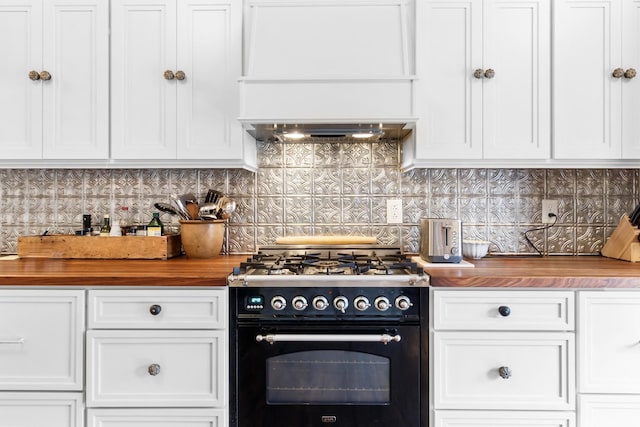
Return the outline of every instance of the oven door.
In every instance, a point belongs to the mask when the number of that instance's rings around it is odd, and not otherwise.
[[[305,325],[281,326],[273,327],[238,325],[236,379],[232,387],[235,399],[231,413],[233,425],[241,427],[269,427],[273,426],[294,427],[330,426],[359,427],[391,426],[416,427],[420,426],[420,334],[418,325],[403,325],[392,329],[373,326],[360,327]]]

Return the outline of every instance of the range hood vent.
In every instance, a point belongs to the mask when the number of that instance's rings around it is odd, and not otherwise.
[[[365,124],[334,123],[270,124],[262,123],[245,125],[248,133],[258,141],[273,141],[286,142],[307,141],[315,139],[359,140],[366,141],[380,140],[381,139],[403,141],[413,130],[405,123],[387,123]]]

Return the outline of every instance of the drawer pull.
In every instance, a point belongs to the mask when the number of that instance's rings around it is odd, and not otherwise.
[[[509,367],[503,366],[498,369],[498,370],[500,377],[504,379],[508,379],[511,377],[512,373],[511,369]]]
[[[156,364],[151,364],[148,368],[148,373],[153,376],[157,376],[160,372],[160,365]]]
[[[24,340],[23,338],[19,338],[17,339],[0,339],[0,345],[12,345],[24,344]]]
[[[160,305],[154,304],[155,305],[151,305],[149,309],[150,313],[155,316],[159,314],[161,312],[162,308]]]
[[[511,313],[511,310],[509,306],[500,306],[498,309],[499,314],[504,317],[508,317]]]

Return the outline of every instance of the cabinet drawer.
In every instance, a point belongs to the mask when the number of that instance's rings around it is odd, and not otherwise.
[[[88,329],[224,329],[227,320],[226,286],[220,289],[192,290],[94,290],[88,292]]]
[[[224,386],[227,376],[223,364],[226,359],[225,331],[105,331],[97,330],[87,332],[87,407],[110,407],[114,406],[133,407],[163,406],[176,407],[214,407],[225,405]]]
[[[574,406],[574,336],[570,333],[528,333],[442,332],[434,334],[434,400],[436,409],[469,409],[572,410]]]
[[[0,290],[0,390],[81,390],[83,382],[83,365],[84,291],[48,290]]]
[[[640,313],[640,292],[616,291],[607,292],[594,291],[579,293],[579,328],[580,334],[578,358],[579,382],[579,391],[591,393],[640,393]]]
[[[558,331],[574,330],[575,319],[574,308],[574,292],[532,291],[439,291],[435,290],[434,295],[434,328],[440,330],[525,330]]]
[[[83,427],[82,393],[1,393],[0,398],[0,427],[31,427],[35,426],[58,427]]]
[[[87,409],[87,427],[186,427],[227,427],[226,416],[226,411],[221,409],[138,409],[118,408],[120,409]]]
[[[489,426],[496,427],[500,426],[507,427],[575,427],[575,414],[571,412],[521,411],[435,411],[435,427],[485,427]]]

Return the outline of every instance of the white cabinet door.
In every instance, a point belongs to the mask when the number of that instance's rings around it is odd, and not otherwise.
[[[600,427],[604,426],[627,427],[637,427],[640,416],[640,396],[608,395],[579,395],[578,420],[580,427]]]
[[[640,114],[640,80],[635,74],[640,68],[640,0],[561,0],[555,2],[554,61],[554,157],[560,159],[640,159],[640,123],[637,119]]]
[[[243,158],[242,129],[237,119],[239,108],[238,78],[241,71],[241,3],[236,0],[208,0],[200,1],[178,0],[112,0],[112,158],[124,160],[193,159],[237,160]]]
[[[0,3],[0,56],[2,60],[0,71],[0,114],[2,121],[0,136],[0,159],[40,159],[42,155],[42,82],[29,80],[28,74],[33,70],[38,72],[42,71],[42,9],[41,0],[18,0],[8,3]]]
[[[554,3],[554,159],[619,159],[621,155],[621,79],[612,75],[614,69],[621,67],[621,35],[620,28],[621,0],[559,0]]]
[[[573,410],[575,405],[574,372],[574,337],[572,333],[549,332],[438,332],[433,335],[434,409],[557,410]]]
[[[574,412],[520,411],[435,411],[435,427],[485,427],[489,426],[496,427],[575,427],[575,416]]]
[[[48,290],[1,290],[0,295],[0,390],[82,390],[83,385],[84,313],[84,291]]]
[[[90,409],[87,410],[87,427],[145,427],[151,425],[155,427],[227,427],[226,416],[226,410],[220,409],[169,409],[165,408],[133,409],[126,408],[110,409]]]
[[[483,70],[491,69],[495,71],[495,78],[483,78],[483,158],[488,159],[548,159],[550,155],[551,130],[550,126],[551,72],[550,64],[551,58],[551,12],[550,2],[546,0],[484,0]]]
[[[43,159],[107,159],[109,155],[109,130],[108,126],[109,86],[109,11],[108,2],[101,0],[55,0],[44,1],[43,20],[44,35],[43,42],[43,68],[51,74],[51,80],[42,82],[43,94],[43,127],[42,131],[43,145]]]
[[[87,332],[87,407],[221,407],[225,405],[226,363],[226,331],[153,330],[92,330]]]
[[[111,98],[111,157],[117,159],[176,159],[176,79],[167,80],[164,75],[165,71],[176,72],[176,0],[111,0],[111,81],[112,85]]]
[[[71,0],[67,1],[18,0],[0,5],[0,54],[4,60],[0,72],[0,115],[3,119],[0,135],[0,159],[106,159],[108,154],[108,5],[103,1]],[[44,71],[49,73],[50,80],[38,78]],[[28,78],[31,71],[35,72],[36,80]]]
[[[0,427],[33,427],[37,426],[58,427],[82,427],[84,423],[82,400],[82,393],[2,393],[0,397]]]
[[[621,79],[622,91],[622,120],[623,124],[622,135],[622,157],[629,159],[640,159],[640,120],[637,119],[640,115],[640,75],[632,76],[634,70],[636,74],[640,71],[640,0],[625,0],[623,4],[623,16],[622,26],[623,30],[622,41],[622,58],[621,67],[625,70],[626,76]]]
[[[482,80],[473,78],[474,69],[482,66],[482,2],[474,1],[422,1],[417,3],[417,72],[419,79],[416,83],[416,97],[419,119],[416,126],[416,159],[440,159],[445,158],[468,159],[478,159],[482,157]]]
[[[417,3],[418,19],[417,62],[419,78],[416,96],[420,120],[417,125],[416,159],[547,159],[550,154],[550,9],[548,2],[515,0],[454,1],[430,0]]]
[[[241,33],[242,17],[241,2],[234,0],[212,0],[202,1],[178,1],[177,56],[177,68],[186,72],[186,79],[176,82],[177,90],[177,158],[182,159],[237,159],[242,156],[241,127],[237,119],[239,112],[239,100],[238,79],[241,74]]]
[[[578,385],[580,393],[640,393],[640,365],[638,361],[640,357],[640,293],[634,292],[579,292],[579,311],[578,326],[579,334],[578,361]]]

